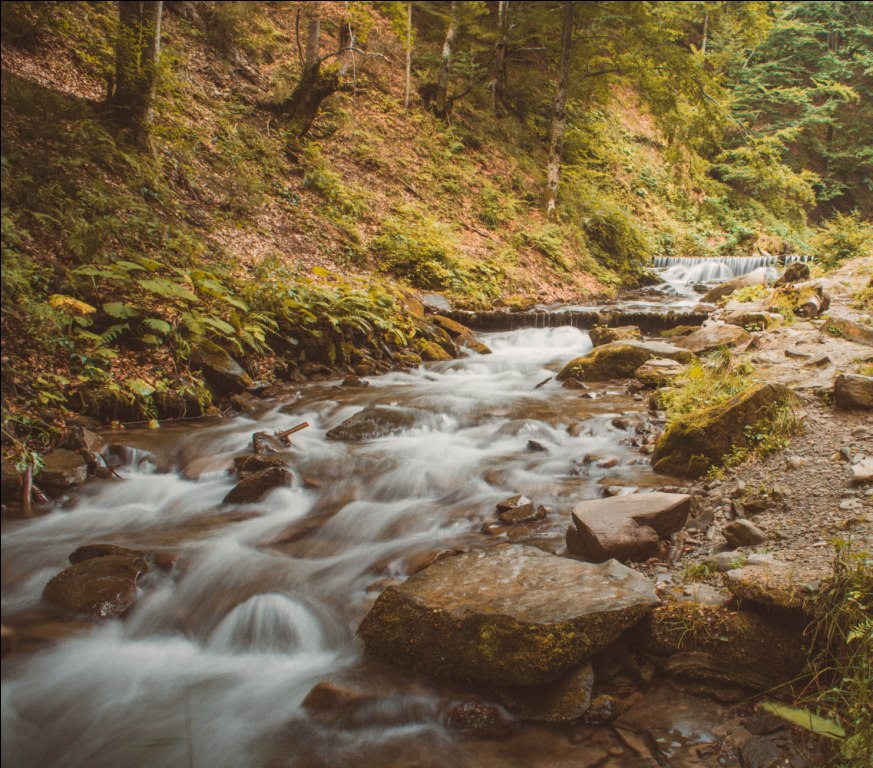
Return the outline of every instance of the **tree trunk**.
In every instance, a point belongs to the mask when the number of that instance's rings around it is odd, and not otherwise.
[[[546,213],[549,218],[554,217],[560,169],[562,159],[566,121],[566,104],[573,35],[574,3],[568,0],[564,5],[561,64],[553,105],[550,135],[550,143],[545,200]]]
[[[119,5],[120,28],[116,48],[115,90],[110,99],[110,106],[117,120],[123,125],[131,128],[135,141],[144,146],[148,144],[149,132],[153,118],[157,69],[160,52],[161,22],[163,2],[137,2],[121,1]]]
[[[293,153],[297,150],[294,144],[297,139],[304,138],[310,130],[322,102],[331,95],[341,89],[341,74],[337,69],[323,73],[319,56],[320,38],[321,4],[317,2],[309,2],[309,15],[303,69],[294,90],[288,100],[281,107],[281,111],[290,118],[291,125],[289,151]]]
[[[834,136],[834,121],[832,115],[826,127],[825,144],[825,150],[823,154],[824,164],[824,172],[827,173],[830,164],[831,154],[831,149]],[[828,33],[827,40],[828,48],[831,53],[835,55],[838,53],[840,46],[840,40],[839,31],[833,31]]]
[[[506,51],[507,45],[509,9],[510,4],[509,0],[499,0],[498,5],[498,26],[491,77],[492,113],[496,113],[497,104],[504,101],[506,90]]]
[[[412,3],[411,1],[407,3],[406,47],[405,83],[404,102],[404,109],[408,112],[410,100],[411,76],[412,46]]]
[[[304,63],[304,67],[307,71],[320,66],[319,55],[321,10],[320,3],[312,0],[309,4],[309,14],[306,45]]]
[[[354,52],[352,51],[355,41],[353,28],[348,15],[349,4],[346,0],[344,3],[344,13],[339,25],[338,46],[338,54],[340,65],[340,75],[345,76],[349,68],[354,62]]]
[[[703,27],[701,49],[701,53],[705,56],[707,48],[708,40],[708,32],[709,14],[707,11],[704,16],[704,22]]]
[[[457,2],[453,0],[451,4],[450,19],[443,47],[440,66],[434,98],[434,111],[437,116],[444,117],[449,110],[448,89],[452,52],[454,44],[458,34],[457,11]]]

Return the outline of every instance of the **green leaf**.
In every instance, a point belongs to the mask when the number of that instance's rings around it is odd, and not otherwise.
[[[144,325],[153,331],[164,336],[169,334],[173,327],[166,321],[156,318],[146,318],[143,322]]]
[[[144,334],[141,339],[144,343],[155,346],[158,346],[164,343],[163,340],[151,334]]]
[[[141,379],[126,379],[126,385],[129,390],[140,397],[147,397],[154,393],[155,389],[146,382]]]
[[[140,312],[139,308],[122,302],[111,302],[103,304],[103,309],[105,313],[112,317],[119,319],[129,319],[138,316]]]
[[[803,728],[813,733],[835,739],[845,739],[845,731],[838,722],[819,716],[805,709],[796,708],[768,701],[761,704],[762,709]]]
[[[157,278],[146,280],[138,280],[137,284],[144,289],[150,292],[166,298],[177,298],[189,301],[197,301],[197,296],[186,288],[179,284],[163,278]]]

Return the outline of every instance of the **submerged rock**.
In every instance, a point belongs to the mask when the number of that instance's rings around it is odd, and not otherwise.
[[[653,358],[668,358],[682,363],[689,362],[694,356],[689,351],[664,342],[640,342],[629,340],[612,342],[594,349],[586,355],[572,360],[560,371],[556,378],[560,381],[571,378],[581,381],[592,381],[631,377],[641,365]]]
[[[337,440],[364,440],[380,438],[399,433],[416,425],[418,421],[418,412],[412,409],[385,405],[378,405],[366,407],[326,433],[327,438]]]
[[[205,340],[198,343],[191,351],[190,360],[191,366],[202,371],[208,384],[222,394],[240,394],[252,386],[253,382],[251,378],[241,366],[231,356],[215,343]]]
[[[652,584],[645,576],[614,561],[596,565],[561,558],[530,546],[506,544],[438,561],[400,585],[387,588],[381,595],[358,629],[368,654],[442,678],[505,685],[531,685],[552,682],[606,646],[651,610],[658,600]]]
[[[567,548],[570,553],[594,562],[602,562],[611,558],[619,560],[643,560],[657,552],[659,540],[682,528],[686,522],[691,506],[691,496],[683,494],[655,492],[614,496],[610,498],[586,501],[577,504],[572,513],[572,523],[567,532]]]
[[[720,404],[696,411],[678,419],[668,426],[656,442],[651,458],[653,468],[658,472],[681,476],[698,477],[720,462],[735,448],[746,448],[750,446],[747,428],[755,429],[766,424],[773,415],[774,409],[792,403],[793,395],[784,385],[773,383],[758,384]]]
[[[54,606],[70,613],[102,618],[120,615],[127,611],[134,601],[138,577],[150,570],[147,561],[134,554],[114,554],[101,557],[88,558],[64,570],[49,581],[43,593],[43,598]]]

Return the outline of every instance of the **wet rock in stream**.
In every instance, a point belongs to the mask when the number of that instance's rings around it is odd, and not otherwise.
[[[102,618],[123,615],[134,602],[138,578],[149,571],[149,566],[145,559],[131,552],[131,554],[115,554],[86,559],[71,566],[51,579],[44,590],[43,597],[47,602],[67,613]]]
[[[375,439],[395,434],[414,427],[419,419],[419,412],[414,409],[390,406],[377,405],[366,407],[326,433],[328,439],[352,441]]]
[[[262,500],[269,492],[278,487],[291,487],[293,480],[293,474],[286,468],[274,466],[250,474],[243,478],[221,501],[225,504],[239,504],[256,503]]]
[[[646,577],[614,561],[597,565],[561,558],[529,546],[506,544],[453,557],[435,563],[397,587],[386,588],[358,629],[368,654],[442,678],[506,685],[529,685],[551,682],[601,649],[643,618],[658,601],[652,584]]]

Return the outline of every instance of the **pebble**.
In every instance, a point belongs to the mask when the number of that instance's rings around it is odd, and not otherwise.
[[[800,469],[805,463],[803,459],[799,456],[789,456],[787,460],[787,465],[789,469]]]

